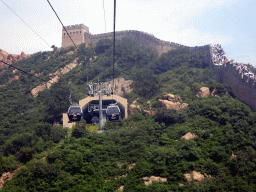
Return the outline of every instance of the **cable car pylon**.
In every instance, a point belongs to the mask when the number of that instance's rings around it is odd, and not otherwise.
[[[96,94],[98,94],[99,98],[99,131],[102,131],[103,129],[103,121],[102,104],[102,96],[105,95],[109,96],[113,93],[111,89],[111,82],[109,81],[107,82],[103,82],[93,83],[91,82],[86,84],[90,87],[89,88],[88,95],[93,97]]]

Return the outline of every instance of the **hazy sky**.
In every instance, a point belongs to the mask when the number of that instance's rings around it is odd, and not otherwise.
[[[160,39],[181,44],[188,46],[198,46],[217,43],[221,44],[225,51],[228,58],[239,62],[250,63],[256,66],[256,24],[256,0],[117,0],[116,27],[116,31],[127,30],[135,30],[142,31],[153,34]],[[46,0],[0,0],[0,49],[1,49],[13,54],[20,54],[22,50],[27,54],[34,53],[40,51],[50,50],[52,49],[31,30],[14,14],[8,9],[2,1],[6,3],[29,25],[50,45],[61,46],[61,41],[62,27],[60,23]],[[113,4],[114,0],[49,0],[65,26],[83,23],[87,26],[92,34],[105,33],[105,27],[103,5],[104,1],[106,24],[106,32],[113,32]]]

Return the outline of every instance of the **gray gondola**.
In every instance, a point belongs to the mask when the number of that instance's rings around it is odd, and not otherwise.
[[[69,107],[68,112],[68,117],[70,122],[77,121],[81,121],[82,117],[83,117],[83,113],[82,109],[79,105],[75,104],[77,105],[73,105]]]
[[[120,121],[121,119],[121,113],[120,109],[118,105],[109,105],[107,108],[106,112],[106,116],[107,120],[111,122],[114,121]]]

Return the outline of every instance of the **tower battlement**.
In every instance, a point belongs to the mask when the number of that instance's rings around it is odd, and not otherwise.
[[[89,28],[83,24],[75,24],[77,25],[73,25],[65,26],[67,33],[63,27],[62,32],[62,47],[66,47],[74,45],[73,44],[68,35],[70,35],[72,39],[77,46],[81,44],[81,43],[92,44],[92,46],[96,46],[97,42],[102,39],[112,39],[113,37],[113,32],[106,33],[100,34],[92,34],[89,32]],[[124,31],[117,31],[116,34],[116,39],[129,38],[136,41],[142,46],[149,47],[157,53],[160,54],[167,52],[173,49],[177,49],[179,47],[187,47],[182,45],[171,42],[164,41],[157,38],[153,35],[148,33],[134,30],[128,30]]]
[[[81,43],[85,43],[85,33],[89,33],[89,28],[83,24],[77,24],[75,25],[65,26],[66,30],[65,30],[63,26],[62,31],[62,47],[67,47],[73,45],[73,44],[68,35],[70,35],[72,39],[77,46],[81,44]],[[66,31],[67,29],[67,33]]]
[[[191,52],[200,50],[204,50],[207,48],[203,47],[189,47],[179,44],[172,42],[164,41],[158,38],[151,34],[149,34],[145,32],[133,30],[126,30],[122,31],[118,31],[114,34],[117,40],[121,40],[123,38],[129,38],[137,42],[142,46],[151,48],[154,51],[158,54],[162,54],[174,49],[176,49],[182,47],[188,47]],[[98,34],[93,34],[89,33],[89,28],[83,24],[78,24],[80,25],[74,25],[66,26],[67,32],[66,32],[63,27],[62,32],[62,47],[66,47],[74,45],[66,33],[68,32],[74,42],[77,46],[81,44],[81,43],[92,44],[92,46],[96,46],[97,42],[102,39],[113,39],[113,32]]]
[[[65,26],[65,28],[68,30],[81,29],[85,29],[88,33],[89,32],[89,28],[83,24],[75,24],[77,25],[73,25]],[[63,26],[62,31],[66,31],[65,30]]]

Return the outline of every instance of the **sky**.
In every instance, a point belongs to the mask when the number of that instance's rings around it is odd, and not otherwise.
[[[188,46],[200,46],[208,44],[221,44],[229,60],[233,59],[238,62],[249,63],[256,66],[256,0],[116,0],[116,31],[129,30],[135,30],[147,32],[162,40],[173,42]],[[0,49],[12,54],[19,54],[23,51],[26,55],[42,51],[49,51],[51,44],[61,48],[62,26],[46,0],[0,0]],[[89,27],[90,33],[97,34],[113,31],[113,10],[114,0],[49,0],[62,22],[65,26],[78,24],[82,23]],[[20,17],[18,17],[2,2],[5,2]],[[22,22],[25,21],[33,30]]]

